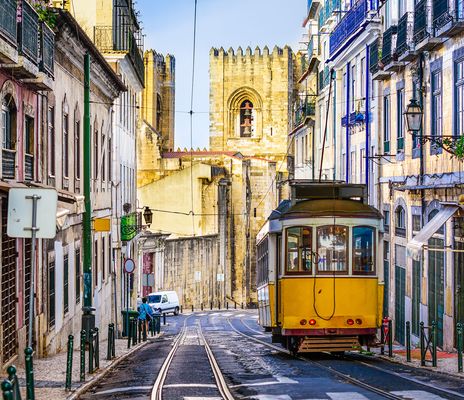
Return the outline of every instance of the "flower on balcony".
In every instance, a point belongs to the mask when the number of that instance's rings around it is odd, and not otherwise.
[[[39,21],[44,22],[50,27],[53,28],[56,26],[56,15],[50,7],[49,5],[49,1],[47,0],[32,0],[32,4],[39,17]]]

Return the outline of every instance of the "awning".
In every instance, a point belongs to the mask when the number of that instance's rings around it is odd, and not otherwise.
[[[407,247],[408,256],[411,256],[413,259],[418,260],[420,259],[420,253],[422,248],[437,230],[451,217],[452,217],[459,208],[459,205],[454,205],[446,204],[422,229],[412,240],[408,242]]]

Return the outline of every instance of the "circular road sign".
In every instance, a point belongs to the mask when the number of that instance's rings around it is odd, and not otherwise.
[[[124,269],[126,273],[130,274],[134,272],[135,268],[135,261],[130,258],[129,258],[125,260],[124,265]]]

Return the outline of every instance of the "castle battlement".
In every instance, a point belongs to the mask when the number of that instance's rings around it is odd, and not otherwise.
[[[175,70],[175,59],[174,55],[168,54],[164,55],[159,53],[152,49],[145,51],[145,58],[153,62],[156,67],[160,72],[165,73],[169,75],[173,74]]]
[[[249,45],[245,50],[240,46],[235,50],[231,47],[226,51],[223,47],[217,48],[213,47],[210,51],[210,57],[211,61],[216,60],[221,60],[225,62],[234,62],[239,59],[244,60],[254,60],[259,59],[264,61],[267,59],[272,60],[279,59],[285,60],[293,54],[291,49],[287,44],[282,48],[275,45],[271,53],[267,45],[262,48],[262,52],[258,45],[253,51]]]

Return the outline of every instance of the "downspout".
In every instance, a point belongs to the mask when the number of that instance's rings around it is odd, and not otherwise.
[[[346,82],[346,139],[346,156],[345,175],[345,179],[348,184],[349,180],[349,154],[350,156],[349,149],[349,118],[350,96],[350,62],[348,62],[347,65],[347,70],[345,84]]]
[[[365,84],[366,84],[365,97],[365,132],[366,136],[365,143],[365,174],[366,192],[366,196],[368,202],[369,200],[369,159],[370,141],[369,143],[370,135],[370,122],[369,118],[370,108],[369,78],[369,45],[366,45],[366,49],[365,74],[366,79]]]
[[[333,96],[333,144],[333,153],[334,159],[333,166],[334,164],[333,175],[333,179],[335,182],[336,178],[336,167],[337,163],[336,150],[336,73],[334,70],[333,73],[335,75],[334,79]]]

